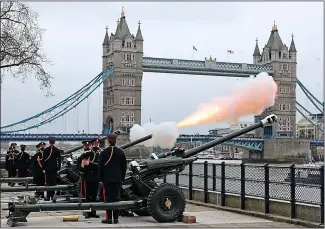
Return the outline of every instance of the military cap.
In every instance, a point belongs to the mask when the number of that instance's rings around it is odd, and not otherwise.
[[[19,146],[24,148],[25,147],[26,149],[26,145],[22,144]]]
[[[43,146],[41,145],[45,146],[47,144],[45,142],[41,142],[40,141],[39,146]]]
[[[113,134],[109,134],[108,136],[108,140],[111,141],[116,141],[117,137],[117,135]]]
[[[10,147],[11,146],[17,146],[17,143],[11,143]]]
[[[96,139],[93,139],[89,142],[92,144],[96,143],[100,143],[100,139],[98,138],[94,138]]]
[[[54,144],[55,142],[55,138],[51,136],[50,138],[49,136],[49,142],[50,144]]]
[[[91,143],[88,141],[82,141],[82,144],[85,145],[89,145]]]
[[[36,146],[36,148],[39,148],[41,144],[42,143],[38,143]]]

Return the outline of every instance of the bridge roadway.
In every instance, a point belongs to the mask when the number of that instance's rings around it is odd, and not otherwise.
[[[51,135],[59,141],[77,141],[92,140],[90,139],[105,137],[100,134],[1,134],[0,139],[2,142],[7,141],[47,141]],[[240,148],[249,149],[247,150],[263,151],[264,142],[264,138],[247,138],[239,137],[226,142],[224,145],[228,145]],[[176,144],[187,142],[208,142],[214,140],[217,136],[209,135],[181,135],[176,139]],[[324,140],[310,140],[310,145],[315,147],[324,146]]]
[[[218,210],[212,208],[197,206],[188,203],[185,210],[186,211],[185,215],[196,216],[197,223],[193,224],[187,224],[179,222],[171,223],[158,223],[151,217],[141,217],[137,216],[133,217],[121,217],[119,225],[110,225],[102,224],[101,221],[105,216],[104,211],[98,211],[98,215],[102,216],[98,219],[84,219],[81,211],[48,212],[32,213],[26,218],[28,222],[17,225],[17,227],[40,228],[38,227],[47,228],[49,227],[54,228],[96,228],[100,227],[117,228],[186,228],[190,227],[203,228],[237,227],[258,228],[262,227],[269,228],[279,228],[283,227],[290,228],[297,228],[302,226],[278,222],[229,212]],[[7,207],[6,201],[7,203],[11,197],[21,195],[23,193],[2,193],[0,209]],[[62,222],[63,217],[68,215],[79,215],[79,222]],[[6,222],[7,211],[1,210],[1,228],[9,228]],[[24,193],[28,195],[32,193]]]

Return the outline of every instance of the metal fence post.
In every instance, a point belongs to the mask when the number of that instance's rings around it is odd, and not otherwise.
[[[290,173],[291,179],[290,183],[291,193],[291,197],[290,201],[291,205],[291,218],[295,218],[296,216],[296,200],[295,193],[296,195],[295,190],[296,186],[295,177],[295,165],[293,164],[291,165],[290,166]]]
[[[264,165],[264,179],[265,185],[264,190],[265,188],[264,201],[264,210],[265,214],[268,214],[269,212],[270,203],[269,200],[270,197],[269,192],[269,185],[270,181],[269,176],[269,164],[267,163],[265,164]]]
[[[189,165],[189,188],[188,186],[189,190],[189,200],[192,200],[193,186],[193,163],[192,161]]]
[[[208,163],[206,160],[204,163],[204,203],[208,203]]]
[[[243,163],[240,164],[241,172],[241,194],[240,192],[241,200],[241,209],[243,209],[244,211],[245,207],[245,164]]]
[[[213,191],[216,191],[216,164],[213,163],[213,169],[212,167],[213,171],[211,172],[213,172],[212,177],[212,185]]]
[[[221,164],[221,206],[225,206],[225,163],[224,160]]]
[[[175,185],[178,186],[179,186],[179,173],[178,171],[175,175]]]
[[[163,179],[163,183],[166,183],[167,177],[167,175],[165,175]]]
[[[320,172],[321,178],[320,176],[321,181],[321,185],[320,190],[321,188],[321,206],[320,204],[321,210],[321,224],[324,224],[324,166],[323,164],[320,168]]]

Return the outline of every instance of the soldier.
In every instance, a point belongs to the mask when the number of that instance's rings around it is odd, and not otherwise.
[[[127,166],[126,156],[123,150],[115,146],[117,135],[109,135],[108,137],[109,147],[104,150],[100,153],[99,164],[99,181],[103,183],[103,190],[104,202],[116,202],[120,200],[121,185],[125,178]],[[106,210],[106,219],[102,219],[102,223],[111,224],[118,224],[119,210]],[[113,215],[113,220],[111,219]]]
[[[54,146],[55,142],[55,138],[51,137],[49,139],[49,143],[50,145],[44,149],[43,153],[42,162],[42,166],[43,172],[45,175],[45,185],[50,186],[55,186],[57,182],[57,175],[59,171],[61,168],[61,152],[58,148]],[[55,191],[47,191],[47,199],[53,199],[53,197],[55,193]]]
[[[16,164],[17,166],[18,177],[25,177],[29,176],[30,168],[30,155],[25,151],[26,149],[26,145],[22,145],[24,144],[20,145],[21,151],[17,156]]]
[[[100,145],[100,139],[96,138],[96,139],[91,140],[92,147],[92,151],[95,153],[98,153],[99,154],[101,150]]]
[[[97,193],[99,184],[98,179],[98,166],[99,154],[95,146],[95,149],[91,150],[90,149],[90,142],[86,141],[83,141],[82,143],[85,152],[81,155],[78,159],[77,165],[82,173],[81,188],[81,195],[85,198],[85,202],[96,202],[97,197]],[[99,218],[99,215],[96,214],[96,211],[93,210],[90,212],[85,213],[85,218]],[[91,141],[94,142],[95,140]]]
[[[9,178],[14,177],[16,177],[17,172],[16,171],[16,153],[14,149],[14,147],[10,146],[8,151],[7,152],[5,160],[5,168],[8,172],[8,176]],[[9,186],[13,186],[16,184],[12,182],[9,182],[8,184]]]
[[[39,186],[44,186],[44,175],[41,162],[42,160],[43,152],[45,144],[46,143],[42,142],[36,145],[37,152],[32,156],[31,162],[32,161],[33,180],[33,183]],[[44,197],[44,192],[37,192],[34,194],[38,197]]]

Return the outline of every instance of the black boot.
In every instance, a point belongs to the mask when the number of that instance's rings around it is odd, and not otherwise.
[[[91,217],[91,213],[89,212],[87,212],[84,214],[85,218],[85,219],[89,219]]]
[[[104,219],[103,218],[102,223],[107,224],[113,224],[113,221],[108,219]]]
[[[114,224],[118,224],[119,222],[119,220],[118,219],[114,219]]]
[[[97,213],[96,215],[96,210],[95,212],[91,212],[90,215],[92,218],[100,218],[100,217]]]

